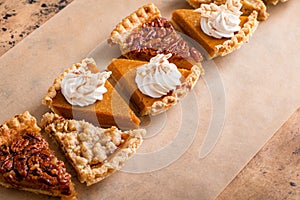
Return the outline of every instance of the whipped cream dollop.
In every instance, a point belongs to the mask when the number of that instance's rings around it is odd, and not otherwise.
[[[70,71],[66,74],[62,80],[61,85],[61,91],[64,96],[69,103],[73,105],[84,107],[90,105],[94,103],[98,100],[103,100],[103,94],[107,92],[107,90],[105,87],[105,83],[110,76],[111,72],[92,73],[87,66],[88,63],[84,60],[79,68]]]
[[[181,85],[180,77],[181,79],[181,74],[178,70],[176,65],[172,63],[169,63],[168,58],[172,57],[172,54],[163,55],[165,54],[159,54],[152,58],[151,58],[149,63],[141,66],[137,68],[135,80],[139,90],[144,94],[149,96],[153,98],[159,98],[166,94],[172,90],[176,89],[177,86]]]
[[[242,13],[240,10],[242,6],[240,0],[227,0],[226,3],[219,6],[213,3],[209,4],[202,4],[200,8],[196,9],[195,12],[199,12],[201,15],[200,25],[203,32],[210,36],[218,39],[223,38],[230,38],[238,31],[242,28],[239,26],[240,22],[240,16]]]

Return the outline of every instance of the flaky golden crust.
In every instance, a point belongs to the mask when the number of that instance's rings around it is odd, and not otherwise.
[[[175,105],[189,93],[193,88],[197,82],[200,77],[200,76],[204,74],[204,70],[200,64],[196,65],[194,65],[191,69],[191,73],[187,76],[182,85],[172,92],[170,95],[164,97],[162,98],[164,99],[155,101],[151,106],[146,108],[142,111],[141,115],[156,115],[161,113],[164,112],[170,108]]]
[[[123,40],[123,38],[125,38],[126,33],[127,33],[136,28],[139,27],[146,22],[154,19],[161,16],[161,14],[159,10],[153,3],[149,3],[149,4],[143,6],[128,16],[123,19],[112,31],[109,39],[110,43],[122,44]]]
[[[36,133],[40,132],[41,129],[37,126],[36,121],[36,120],[33,116],[32,117],[28,111],[26,111],[22,114],[19,114],[13,117],[13,118],[6,121],[0,126],[0,145],[7,143],[10,143],[14,137],[24,130],[28,130],[28,131]]]
[[[46,113],[43,117],[40,126],[45,129],[46,133],[50,134],[55,137],[64,152],[77,173],[79,181],[87,184],[87,186],[97,183],[121,168],[126,161],[135,153],[143,140],[142,136],[146,133],[144,129],[138,129],[126,131],[119,131],[116,127],[112,127],[109,129],[102,129],[84,121],[71,120],[67,120],[54,113]],[[125,139],[121,143],[117,150],[107,157],[104,161],[92,164],[86,160],[88,156],[84,156],[89,149],[82,150],[83,142],[77,138],[81,138],[83,133],[91,137],[95,137],[95,142],[88,144],[94,146],[101,145],[100,142],[99,136],[95,136],[94,129],[97,129],[97,133],[102,132],[109,132],[113,133],[117,132],[125,136]],[[93,149],[94,154],[100,153]]]
[[[258,16],[257,19],[261,21],[263,21],[267,19],[269,15],[269,13],[267,13],[267,9],[263,1],[264,0],[241,0],[242,5],[241,12],[244,13],[242,14],[247,16],[250,15],[253,11],[257,11],[258,12]],[[225,4],[226,0],[187,0],[188,3],[194,8],[199,8],[201,4],[207,4],[214,3],[218,5]],[[277,1],[279,0],[274,0]]]
[[[253,11],[251,15],[248,16],[248,20],[243,26],[238,33],[234,35],[231,39],[227,40],[222,44],[215,47],[215,54],[211,57],[224,56],[238,49],[246,42],[248,42],[249,39],[255,31],[259,23],[257,20],[257,12],[255,11]]]
[[[13,117],[13,118],[6,121],[0,126],[0,146],[5,144],[9,144],[16,136],[21,134],[25,132],[24,131],[33,133],[40,134],[41,129],[37,126],[36,119],[27,111],[26,110],[23,114],[19,114]],[[75,189],[73,184],[70,184],[71,195],[70,196],[66,196],[61,194],[60,191],[43,189],[36,189],[22,186],[18,186],[17,189],[30,192],[52,196],[61,197],[61,199],[66,200],[75,200],[77,199]],[[16,188],[16,187],[6,182],[0,180],[0,185],[7,188]]]

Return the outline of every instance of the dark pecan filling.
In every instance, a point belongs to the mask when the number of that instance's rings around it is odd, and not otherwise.
[[[189,46],[179,33],[178,34],[169,21],[164,18],[155,18],[153,21],[143,24],[142,27],[134,29],[127,37],[124,45],[122,51],[128,57],[132,57],[131,55],[137,56],[143,54],[144,60],[149,60],[149,58],[161,53],[163,54],[172,53],[173,58],[182,59],[186,59],[191,58],[195,60],[193,61],[199,62],[203,59],[199,51],[195,48]]]
[[[65,171],[64,163],[61,161],[57,161],[55,157],[51,152],[46,141],[39,135],[35,133],[26,132],[15,138],[10,146],[4,144],[0,146],[0,172],[5,180],[16,187],[19,187],[23,185],[35,188],[48,189],[52,189],[59,190],[64,195],[71,195],[70,183],[71,175]]]

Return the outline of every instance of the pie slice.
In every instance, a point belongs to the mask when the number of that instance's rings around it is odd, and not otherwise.
[[[58,142],[76,171],[80,182],[83,183],[85,182],[88,186],[96,183],[107,177],[117,170],[119,170],[124,163],[133,155],[141,144],[143,139],[142,137],[145,133],[145,129],[139,129],[124,131],[122,131],[114,127],[106,129],[101,128],[84,121],[68,120],[54,113],[45,113],[40,124],[42,128],[44,128],[46,133],[51,134]]]
[[[194,86],[202,73],[201,69],[197,66],[193,66],[191,70],[180,68],[178,69],[182,76],[181,79],[181,85],[174,90],[163,96],[159,98],[153,98],[144,94],[138,89],[135,79],[137,68],[143,65],[149,63],[145,61],[141,61],[126,59],[113,59],[107,68],[112,72],[112,77],[116,83],[116,87],[123,95],[125,99],[130,99],[130,101],[133,105],[133,109],[137,112],[139,116],[151,115],[155,115],[163,112],[167,110],[174,105],[188,93]]]
[[[265,3],[268,4],[276,5],[280,2],[286,2],[289,0],[264,0]]]
[[[58,160],[57,158],[49,148],[47,141],[41,136],[40,129],[36,123],[36,119],[27,111],[22,114],[17,115],[0,126],[0,185],[9,188],[14,188],[31,192],[53,196],[60,197],[63,199],[77,199],[73,183],[71,181],[71,175],[67,173],[63,161]]]
[[[258,20],[263,21],[267,19],[269,15],[266,10],[267,10],[266,6],[263,1],[264,0],[241,0],[241,2],[243,5],[241,9],[242,12],[244,16],[249,16],[253,11],[257,11],[258,13]],[[214,3],[218,5],[225,4],[226,0],[187,0],[187,1],[191,6],[195,8],[199,8],[201,5],[202,4],[207,4]],[[271,1],[273,0],[268,0]],[[277,1],[279,0],[274,0]]]
[[[150,3],[143,6],[122,20],[114,29],[111,33],[109,40],[109,44],[118,44],[120,48],[122,55],[129,59],[147,61],[158,54],[165,54],[172,53],[172,57],[168,60],[183,68],[191,69],[193,65],[200,65],[200,61],[202,61],[202,56],[198,50],[192,46],[176,31],[168,20],[162,17],[158,8],[154,4]]]
[[[105,82],[105,87],[107,90],[107,92],[103,94],[103,100],[98,100],[93,104],[86,106],[75,106],[69,103],[66,99],[61,90],[61,83],[66,74],[72,70],[78,69],[84,65],[87,65],[88,69],[93,73],[99,72],[99,71],[94,60],[90,58],[87,58],[65,70],[58,78],[56,78],[52,86],[48,90],[48,92],[43,99],[42,103],[49,106],[54,112],[66,118],[71,119],[83,119],[96,125],[100,125],[102,127],[107,127],[116,126],[123,129],[130,129],[139,127],[140,122],[139,118],[135,115],[128,105],[121,97],[118,93],[108,81]]]
[[[201,14],[191,9],[181,9],[177,10],[174,10],[172,14],[172,22],[175,27],[179,30],[188,35],[197,41],[207,52],[210,59],[219,56],[224,56],[230,53],[239,48],[246,42],[247,42],[256,29],[258,25],[257,16],[257,12],[253,10],[253,13],[248,16],[240,16],[240,25],[241,29],[230,38],[225,38],[217,39],[204,33],[201,28],[200,23]]]

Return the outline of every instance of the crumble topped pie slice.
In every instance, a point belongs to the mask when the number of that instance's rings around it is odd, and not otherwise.
[[[116,126],[123,129],[128,129],[137,128],[140,123],[139,119],[129,107],[114,88],[108,81],[101,80],[101,76],[98,68],[95,62],[92,58],[87,58],[67,69],[58,77],[54,81],[53,85],[49,87],[47,94],[43,97],[42,103],[48,106],[56,113],[68,119],[83,119],[96,125],[100,125],[102,127],[107,127]],[[63,93],[63,89],[65,89],[67,93],[71,93],[70,101],[74,100],[83,101],[82,103],[86,103],[91,96],[92,101],[99,91],[103,95],[100,95],[101,98],[96,100],[89,105],[80,106],[71,104]],[[96,86],[102,85],[99,87],[94,89],[91,84],[95,82]],[[110,72],[105,72],[104,76],[108,76]],[[65,86],[61,86],[65,78]],[[85,80],[91,80],[95,80],[91,83]],[[81,91],[83,93],[77,94],[77,92]],[[83,87],[81,86],[87,86],[87,89]],[[92,95],[94,91],[96,94]],[[97,73],[99,77],[96,76]]]
[[[241,2],[243,5],[241,9],[242,12],[244,16],[249,16],[254,10],[258,12],[258,20],[263,21],[267,19],[269,15],[270,14],[266,12],[267,8],[263,1],[264,0],[241,0]],[[195,8],[199,8],[201,5],[202,4],[207,4],[214,3],[217,5],[225,4],[226,0],[187,0],[187,1],[191,6]],[[277,1],[279,0],[274,0]],[[273,0],[269,0],[271,1]]]
[[[36,123],[36,119],[27,111],[22,114],[17,115],[0,126],[0,185],[9,188],[13,188],[47,195],[60,197],[63,199],[77,199],[73,183],[71,181],[71,175],[67,173],[64,163],[56,158],[56,157],[50,149],[46,140],[42,138],[39,128]]]
[[[158,54],[167,54],[171,52],[172,56],[169,61],[176,64],[178,67],[191,69],[193,65],[199,65],[203,58],[199,51],[193,47],[176,31],[168,20],[162,17],[158,8],[154,4],[150,3],[141,7],[130,15],[124,18],[115,28],[112,32],[108,41],[112,44],[118,44],[120,48],[122,55],[129,59],[147,61]]]
[[[126,161],[137,151],[143,140],[142,136],[145,134],[145,129],[139,129],[122,131],[114,127],[106,129],[101,128],[84,121],[68,120],[54,113],[45,113],[40,124],[45,131],[47,133],[55,137],[65,154],[76,171],[80,182],[83,183],[85,182],[88,186],[96,183],[107,177],[121,168]]]
[[[255,31],[259,23],[257,20],[257,12],[253,11],[249,16],[237,16],[241,12],[238,10],[241,6],[239,0],[227,0],[226,4],[219,6],[215,4],[202,4],[200,8],[196,10],[190,9],[182,9],[174,10],[172,14],[172,19],[171,21],[174,27],[188,35],[194,39],[207,51],[208,59],[211,59],[218,56],[224,56],[240,48],[245,43],[249,41],[249,39]],[[225,35],[229,35],[228,32],[232,34],[228,37],[214,37],[222,32],[223,30]],[[217,21],[221,15],[229,15],[221,18],[222,20]],[[237,27],[239,28],[235,32],[231,32]],[[236,27],[233,27],[234,23]],[[217,28],[221,28],[218,31]],[[204,30],[202,25],[204,25]]]

